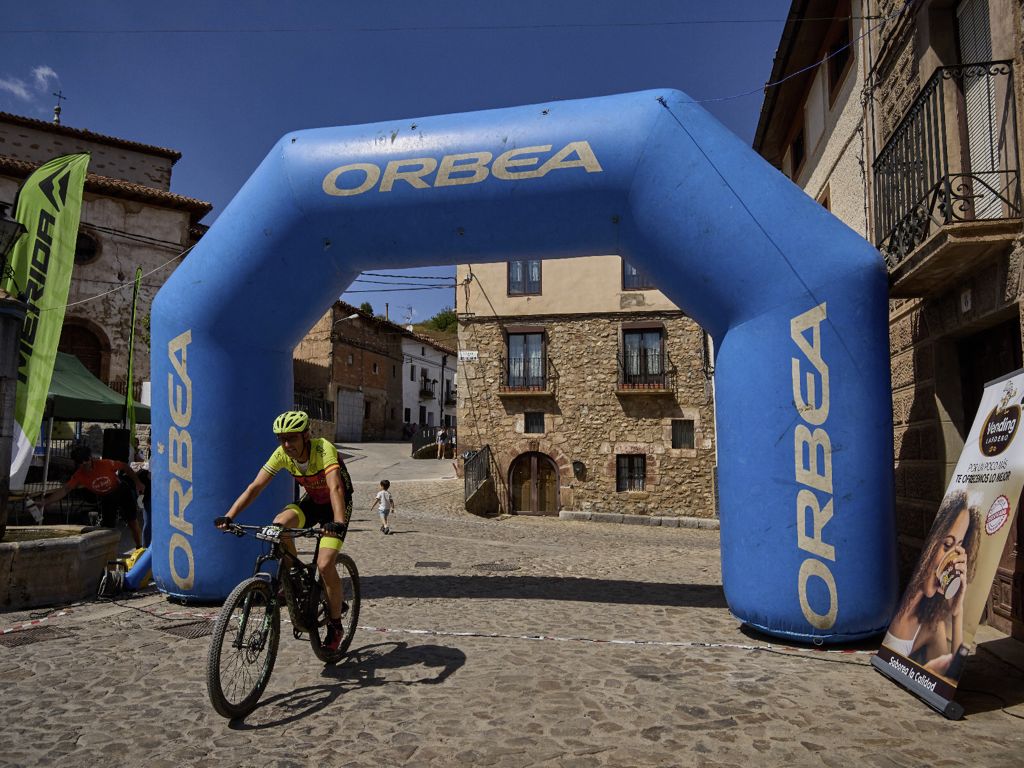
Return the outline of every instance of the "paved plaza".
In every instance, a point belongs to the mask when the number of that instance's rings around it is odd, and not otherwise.
[[[243,721],[229,722],[213,712],[204,689],[209,623],[217,608],[181,606],[151,590],[113,602],[91,602],[47,610],[0,614],[5,643],[0,645],[3,727],[0,737],[0,766],[281,766],[715,766],[1020,766],[1024,757],[1024,672],[1014,656],[1016,644],[989,631],[964,676],[966,719],[950,723],[870,668],[870,644],[841,653],[795,648],[744,631],[728,612],[721,589],[717,531],[571,522],[545,518],[478,519],[461,511],[462,487],[447,462],[437,462],[431,479],[400,479],[406,470],[389,464],[389,455],[346,448],[356,485],[356,517],[345,547],[361,567],[363,598],[359,629],[346,662],[326,667],[315,659],[307,642],[293,640],[287,623],[272,679],[258,708]],[[382,536],[368,508],[381,471],[390,476],[398,508],[392,536]]]

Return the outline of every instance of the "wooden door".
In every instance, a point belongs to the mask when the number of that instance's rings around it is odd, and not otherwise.
[[[558,470],[553,461],[543,453],[532,452],[521,455],[513,463],[509,473],[509,485],[511,496],[512,511],[518,514],[547,515],[557,515],[559,510],[558,495]]]

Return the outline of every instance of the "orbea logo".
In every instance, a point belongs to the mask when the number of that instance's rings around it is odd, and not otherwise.
[[[403,182],[415,189],[422,189],[480,183],[490,176],[504,180],[515,180],[540,178],[555,170],[582,168],[591,174],[604,171],[587,141],[574,141],[551,155],[552,145],[540,145],[509,150],[495,157],[491,152],[484,151],[445,155],[440,160],[430,157],[390,160],[384,169],[374,163],[362,162],[344,165],[330,171],[323,180],[322,187],[325,193],[332,196],[352,196],[362,194],[375,188],[382,192],[391,192],[397,182]]]
[[[1020,406],[1014,405],[1006,408],[995,407],[987,417],[981,432],[979,440],[980,451],[984,456],[989,457],[1002,453],[1011,443],[1019,426],[1021,413]]]

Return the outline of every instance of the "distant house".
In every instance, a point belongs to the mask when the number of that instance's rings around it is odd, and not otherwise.
[[[123,393],[126,379],[132,286],[137,266],[143,270],[138,306],[138,320],[134,360],[136,387],[149,377],[148,318],[153,297],[178,264],[184,252],[199,239],[206,228],[198,223],[212,208],[210,203],[170,192],[172,168],[182,155],[177,151],[6,113],[0,113],[0,202],[12,203],[20,183],[39,165],[59,155],[87,152],[91,154],[68,302],[59,350],[75,355],[96,376]]]
[[[454,422],[454,351],[442,347],[432,340],[380,317],[375,317],[341,300],[333,303],[294,350],[295,405],[310,412],[317,432],[337,441],[399,440],[408,437],[407,426]]]
[[[458,325],[460,360],[458,370],[459,451],[489,449],[499,509],[512,513],[558,515],[562,509],[666,517],[715,517],[715,433],[710,341],[699,326],[663,295],[645,275],[616,255],[458,266]]]
[[[424,336],[416,334],[407,326],[407,334],[402,341],[403,363],[403,421],[405,425],[434,426],[456,426],[456,356],[455,352]]]

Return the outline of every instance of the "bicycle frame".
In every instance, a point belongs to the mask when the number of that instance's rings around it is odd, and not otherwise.
[[[265,579],[270,584],[273,603],[277,602],[278,588],[283,585],[285,592],[285,603],[293,626],[301,631],[307,631],[305,618],[292,599],[296,593],[292,579],[287,571],[282,575],[282,566],[287,559],[293,560],[295,564],[308,567],[311,563],[302,562],[297,553],[293,555],[285,549],[281,538],[287,536],[291,538],[312,537],[316,539],[311,564],[316,566],[323,532],[312,528],[290,529],[272,524],[264,526],[244,526],[236,524],[231,531],[237,535],[244,535],[245,530],[255,530],[256,538],[270,543],[270,549],[257,557],[254,567],[253,576]],[[249,597],[243,608],[239,634],[232,644],[234,648],[239,648],[247,626],[250,608]],[[276,574],[260,570],[264,563],[275,560],[279,563]],[[319,570],[314,567],[314,580],[320,580]]]

